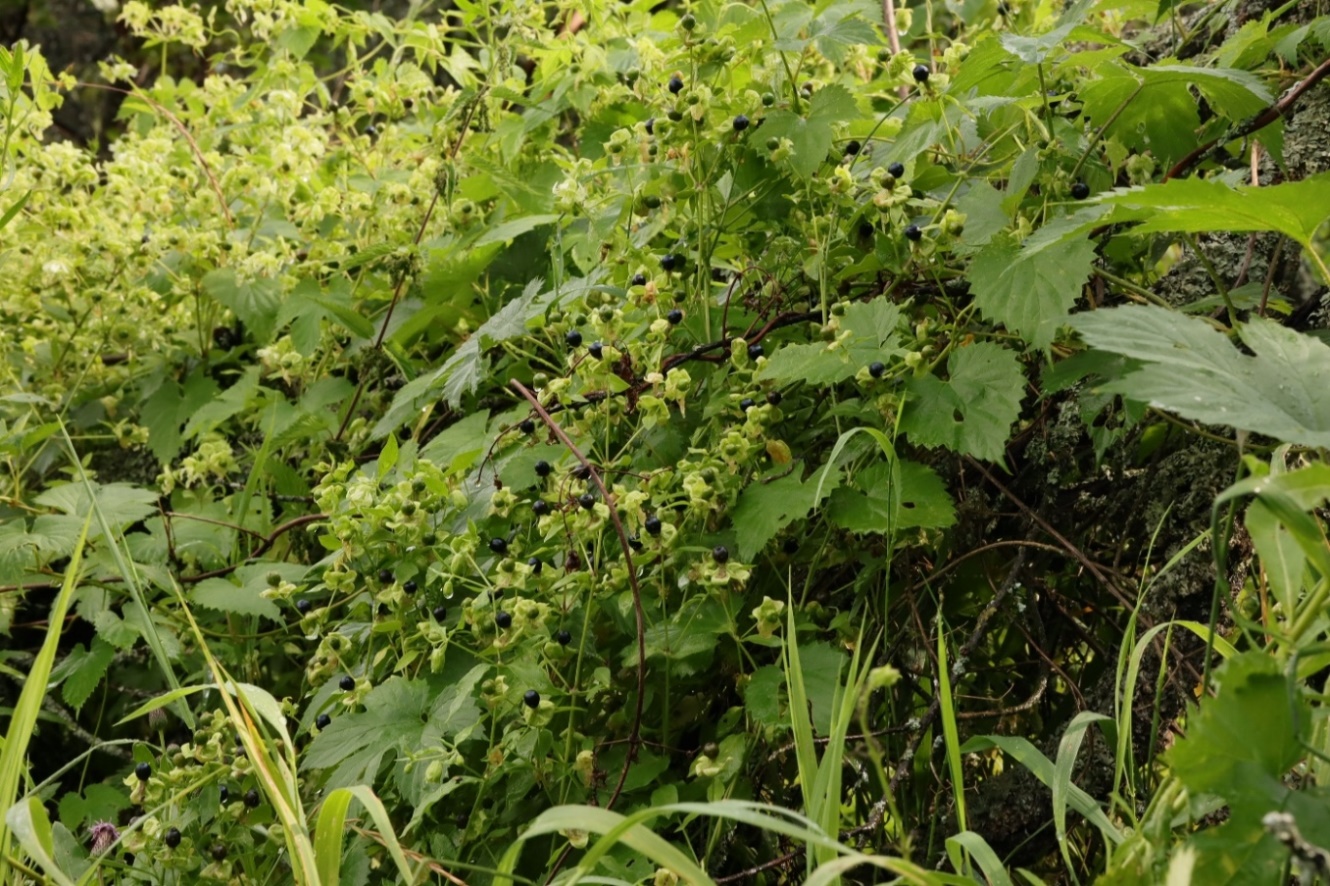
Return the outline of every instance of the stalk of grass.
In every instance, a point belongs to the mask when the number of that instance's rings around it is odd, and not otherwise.
[[[947,761],[951,779],[959,831],[968,831],[964,792],[964,777],[957,720],[951,688],[950,672],[944,626],[939,618],[937,640],[938,664],[938,687],[940,703],[939,712],[942,722]],[[958,873],[967,873],[968,861]]]
[[[14,707],[0,756],[0,809],[6,810],[4,821],[0,823],[0,886],[10,882],[12,846],[11,817],[18,795],[20,783],[28,774],[26,756],[57,653],[61,634],[77,582],[92,516],[89,512],[76,543],[49,618],[48,627],[42,646],[24,681],[18,702]],[[31,801],[26,805],[29,818],[33,823],[36,844],[49,856],[53,854],[49,822],[39,800],[33,799],[39,809],[34,814]],[[47,822],[43,831],[40,824],[41,820]]]
[[[777,807],[749,801],[725,800],[707,803],[686,802],[653,806],[628,815],[596,807],[563,805],[546,811],[537,817],[501,860],[496,884],[509,884],[524,843],[534,838],[572,829],[604,835],[589,848],[562,886],[571,886],[581,881],[606,882],[603,878],[591,878],[596,863],[618,844],[626,845],[690,884],[709,886],[714,883],[706,871],[645,825],[654,818],[676,815],[713,817],[768,830],[830,853],[829,859],[812,871],[803,883],[830,884],[853,867],[868,865],[889,871],[908,883],[924,886],[972,886],[973,880],[940,872],[929,871],[900,858],[861,853],[833,839],[811,818]]]

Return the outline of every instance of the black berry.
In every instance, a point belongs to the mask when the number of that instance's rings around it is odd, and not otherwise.
[[[573,476],[578,479],[584,481],[590,478],[591,474],[591,468],[585,464],[579,464],[572,472]]]
[[[221,785],[219,788],[219,798],[221,803],[225,804],[229,798],[229,788],[225,785]],[[328,715],[321,715],[321,719]]]
[[[723,564],[727,562],[729,558],[729,551],[724,545],[718,545],[713,550],[712,554],[714,561],[718,564]]]
[[[745,115],[741,114],[735,117],[732,124],[735,131],[740,132],[747,129],[750,124],[749,118]]]
[[[637,535],[628,536],[628,543],[632,550],[636,552],[643,550],[644,546],[640,539]]]
[[[510,627],[512,623],[512,618],[511,614],[505,611],[498,611],[495,616],[495,624],[501,629],[506,629]]]
[[[662,523],[658,516],[653,514],[648,516],[644,522],[644,528],[649,535],[655,536],[659,536],[662,530]]]
[[[660,263],[662,268],[666,271],[671,271],[678,263],[678,256],[672,253],[661,256]]]
[[[748,397],[741,400],[739,405],[740,405],[741,410],[746,412],[747,409],[755,405],[754,398]]]
[[[311,611],[312,607],[312,604],[310,600],[302,598],[298,600],[295,605],[299,613],[303,615]]]
[[[414,580],[408,580],[402,584],[403,593],[412,594],[418,589],[418,583]]]
[[[571,640],[571,633],[565,629],[559,631],[556,635],[556,640],[560,645],[565,646],[569,644]]]
[[[252,788],[246,792],[243,799],[244,804],[250,808],[255,808],[260,805],[261,800],[259,792],[255,789]]]
[[[923,232],[918,225],[911,224],[904,229],[904,234],[907,239],[912,242],[917,242],[921,240],[923,236]]]
[[[381,569],[378,574],[378,579],[381,584],[391,584],[394,580],[393,573],[387,569]]]
[[[648,135],[654,135],[654,118],[649,118],[645,121],[644,128]]]
[[[501,537],[494,537],[489,540],[488,545],[491,551],[500,555],[506,554],[508,550],[508,544],[506,540]]]
[[[227,850],[226,846],[220,843],[217,843],[212,846],[210,850],[210,854],[213,859],[218,862],[224,861],[227,856]]]
[[[748,345],[747,352],[749,358],[754,360],[764,355],[764,347],[759,343]]]
[[[598,360],[603,358],[603,344],[598,341],[591,343],[588,349],[588,354]]]
[[[536,557],[532,557],[528,559],[527,564],[533,574],[539,575],[542,571],[543,565],[542,561]]]
[[[677,325],[683,321],[683,312],[676,308],[668,312],[666,319],[672,325]]]
[[[869,364],[868,370],[871,377],[876,378],[881,378],[885,372],[885,365],[879,361]]]
[[[671,93],[677,95],[685,87],[682,78],[677,75],[673,75],[668,82],[668,88]]]
[[[152,766],[148,763],[144,762],[138,764],[135,769],[135,776],[141,781],[146,781],[151,777],[152,771]]]
[[[445,606],[438,606],[433,609],[432,614],[435,620],[442,623],[446,618],[447,614],[447,610]]]
[[[857,155],[861,149],[861,145],[859,141],[855,140],[852,140],[845,145],[844,154],[852,156]]]
[[[905,173],[905,168],[902,162],[893,162],[887,167],[888,174],[894,178],[899,179],[903,177]]]
[[[342,691],[349,692],[355,688],[355,679],[350,675],[345,675],[340,678],[339,685]]]
[[[1084,200],[1089,196],[1090,192],[1088,185],[1086,183],[1078,181],[1072,185],[1071,190],[1072,197],[1077,200]]]
[[[929,68],[925,65],[921,64],[917,64],[912,71],[912,75],[915,81],[921,84],[925,83],[929,80],[930,74]]]
[[[583,509],[589,510],[593,509],[595,502],[595,497],[592,493],[588,492],[581,495],[578,500],[580,505]]]
[[[647,280],[644,274],[638,273],[631,278],[631,285],[636,286],[645,286]]]
[[[783,398],[781,392],[778,390],[771,390],[766,395],[766,399],[769,404],[773,406],[777,406],[781,403]]]
[[[544,460],[540,460],[535,463],[534,468],[535,473],[540,477],[548,477],[552,470],[551,464]]]
[[[530,435],[534,433],[536,428],[534,420],[526,419],[519,423],[519,430],[524,434]]]
[[[532,504],[532,511],[537,517],[549,514],[551,510],[550,504],[542,499],[537,499]]]
[[[329,714],[323,713],[316,718],[315,724],[320,730],[328,728],[331,722],[331,718]],[[225,801],[225,796],[222,800]]]
[[[574,348],[580,346],[583,340],[582,334],[577,330],[570,330],[565,336],[565,340],[568,346]]]
[[[171,827],[163,834],[163,841],[167,847],[173,849],[179,846],[182,838],[181,832],[175,827]]]
[[[523,700],[526,705],[533,709],[538,707],[540,703],[540,695],[538,691],[532,689],[525,692]]]

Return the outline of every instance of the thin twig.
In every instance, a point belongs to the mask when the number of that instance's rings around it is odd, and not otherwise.
[[[629,738],[629,749],[617,783],[604,808],[611,809],[620,795],[640,743],[640,731],[645,691],[646,668],[645,617],[640,589],[632,558],[629,537],[618,514],[615,501],[599,472],[543,407],[533,393],[519,381],[514,379],[509,382],[530,404],[540,418],[588,471],[609,511],[610,517],[621,545],[633,597],[637,645],[637,690],[633,720]]]
[[[901,757],[890,779],[886,793],[871,808],[868,820],[862,825],[848,832],[860,836],[860,846],[866,841],[868,835],[879,828],[890,798],[895,792],[900,783],[909,773],[922,738],[940,712],[941,698],[940,693],[935,693],[928,708],[919,720],[919,725]],[[1008,594],[1018,585],[1017,579],[1024,564],[1025,548],[1019,548],[1008,576],[976,619],[975,626],[969,637],[957,653],[957,661],[968,659],[982,640],[990,623]]]
[[[166,117],[182,134],[203,171],[209,180],[229,227],[234,228],[235,223],[219,183],[205,159],[198,145],[184,124],[166,108],[148,96],[140,92],[97,83],[81,82],[77,86],[103,90],[140,98]]]

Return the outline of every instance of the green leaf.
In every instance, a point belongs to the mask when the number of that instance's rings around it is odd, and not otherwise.
[[[538,227],[556,222],[559,216],[552,214],[538,214],[523,216],[500,223],[489,228],[475,241],[474,246],[483,246],[491,244],[508,242]]]
[[[474,689],[487,667],[481,664],[458,682],[441,690],[424,680],[409,680],[397,675],[372,688],[364,700],[365,710],[339,716],[313,740],[303,758],[304,765],[317,769],[337,767],[329,782],[341,787],[346,779],[353,783],[371,779],[384,754],[400,747],[420,748],[427,732],[435,739],[453,736],[478,721],[481,712],[473,697]]]
[[[1292,686],[1274,658],[1262,652],[1247,652],[1231,658],[1215,671],[1218,694],[1203,701],[1188,719],[1187,735],[1172,747],[1165,758],[1172,771],[1192,792],[1217,794],[1235,805],[1244,797],[1263,797],[1273,789],[1284,789],[1280,779],[1304,754],[1298,730],[1310,721],[1310,709],[1303,695]]]
[[[954,524],[956,519],[953,501],[942,480],[927,466],[916,462],[900,461],[897,481],[900,487],[893,496],[890,486],[892,479],[892,465],[882,462],[873,464],[858,473],[854,479],[854,488],[842,487],[833,493],[828,515],[836,525],[853,532],[883,533],[898,532],[911,528],[945,528]]]
[[[1134,305],[1079,314],[1070,321],[1090,346],[1141,361],[1101,388],[1210,425],[1225,425],[1311,446],[1330,446],[1330,392],[1323,380],[1330,377],[1330,346],[1315,338],[1284,327],[1274,321],[1255,317],[1239,327],[1239,334],[1254,356],[1244,354],[1204,319],[1191,318],[1157,306]]]
[[[1046,350],[1078,298],[1091,270],[1095,257],[1095,245],[1086,238],[1064,241],[1040,250],[1018,247],[1009,241],[995,241],[974,257],[967,274],[977,306],[989,319],[1003,324],[1035,347]]]
[[[211,432],[227,420],[244,411],[259,392],[260,370],[258,366],[250,366],[230,387],[194,411],[187,421],[183,434],[186,439],[204,435]]]
[[[853,95],[840,85],[830,85],[818,90],[809,101],[809,109],[806,117],[801,117],[789,111],[776,111],[764,117],[763,132],[767,137],[789,138],[795,147],[790,163],[799,175],[808,179],[826,161],[833,142],[833,124],[850,120],[859,114]]]
[[[880,20],[881,12],[874,3],[861,0],[821,0],[806,30],[807,35],[822,54],[838,64],[843,61],[849,48],[855,45],[874,44],[879,42],[877,34],[864,16],[875,12]]]
[[[778,729],[784,727],[784,720],[781,714],[780,692],[784,682],[784,676],[781,668],[771,665],[767,665],[755,670],[744,689],[745,709],[750,717],[761,726],[771,729]]]
[[[785,345],[769,357],[757,378],[784,381],[798,380],[816,384],[834,383],[850,377],[874,361],[887,361],[902,351],[897,345],[897,330],[902,318],[899,306],[882,299],[865,303],[857,302],[848,307],[842,320],[841,329],[851,332],[851,338],[842,342]]]
[[[908,390],[910,397],[901,421],[901,430],[909,435],[915,444],[929,447],[942,446],[953,451],[992,461],[1001,460],[1012,423],[1018,418],[1025,380],[1019,361],[1013,352],[993,343],[981,342],[954,351],[948,361],[949,379],[945,382],[931,375],[911,380]]]
[[[799,647],[799,660],[802,677],[811,709],[811,717],[813,725],[819,735],[826,736],[831,732],[834,699],[840,684],[840,674],[847,661],[844,653],[827,643],[801,643]]]
[[[233,268],[220,268],[206,274],[202,280],[203,292],[231,311],[249,328],[259,343],[267,343],[271,338],[281,300],[281,288],[277,280],[262,277],[240,283]]]
[[[95,637],[92,641],[90,649],[85,650],[82,644],[78,644],[65,660],[73,663],[61,686],[62,696],[65,702],[77,713],[104,677],[115,655],[115,648],[99,637]]]
[[[92,483],[70,483],[47,490],[35,499],[36,504],[73,516],[85,515],[94,499],[101,510],[108,524],[117,529],[144,519],[157,512],[158,495],[154,492],[123,483],[104,484]]]
[[[262,597],[260,588],[239,586],[224,578],[211,578],[197,583],[189,598],[197,605],[216,610],[241,615],[255,615],[277,620],[281,618],[281,610],[275,603]]]
[[[1003,48],[1023,62],[1030,65],[1038,65],[1069,36],[1076,23],[1070,21],[1041,35],[1030,37],[1008,32],[1002,33],[999,39]]]
[[[798,469],[771,482],[756,481],[745,488],[731,514],[731,519],[736,531],[736,540],[740,558],[751,561],[783,528],[803,517],[820,502],[814,498],[816,488],[811,479],[805,481],[800,479]],[[827,496],[835,486],[834,482],[822,489],[822,497]]]
[[[1191,90],[1195,88],[1220,115],[1231,120],[1245,119],[1263,109],[1273,100],[1260,80],[1247,72],[1180,65],[1162,65],[1144,68],[1118,62],[1102,71],[1103,75],[1086,81],[1079,89],[1085,115],[1097,126],[1104,126],[1106,136],[1139,150],[1149,150],[1166,165],[1170,165],[1196,146],[1196,131],[1200,126],[1199,110]]]
[[[436,370],[412,380],[398,392],[386,414],[374,427],[372,436],[379,438],[391,432],[416,415],[424,403],[441,395],[451,406],[458,407],[463,396],[475,391],[481,379],[485,350],[497,344],[526,333],[528,322],[541,313],[554,293],[542,293],[543,281],[538,278],[530,281],[520,296],[507,304],[489,319]]]

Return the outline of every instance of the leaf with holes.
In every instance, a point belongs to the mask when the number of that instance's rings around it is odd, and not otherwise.
[[[1018,418],[1025,380],[1019,361],[1013,352],[994,343],[982,342],[954,350],[948,361],[948,380],[944,381],[932,375],[912,380],[908,386],[909,399],[899,427],[915,444],[930,447],[941,446],[956,452],[987,460],[1001,460],[1012,423]]]

